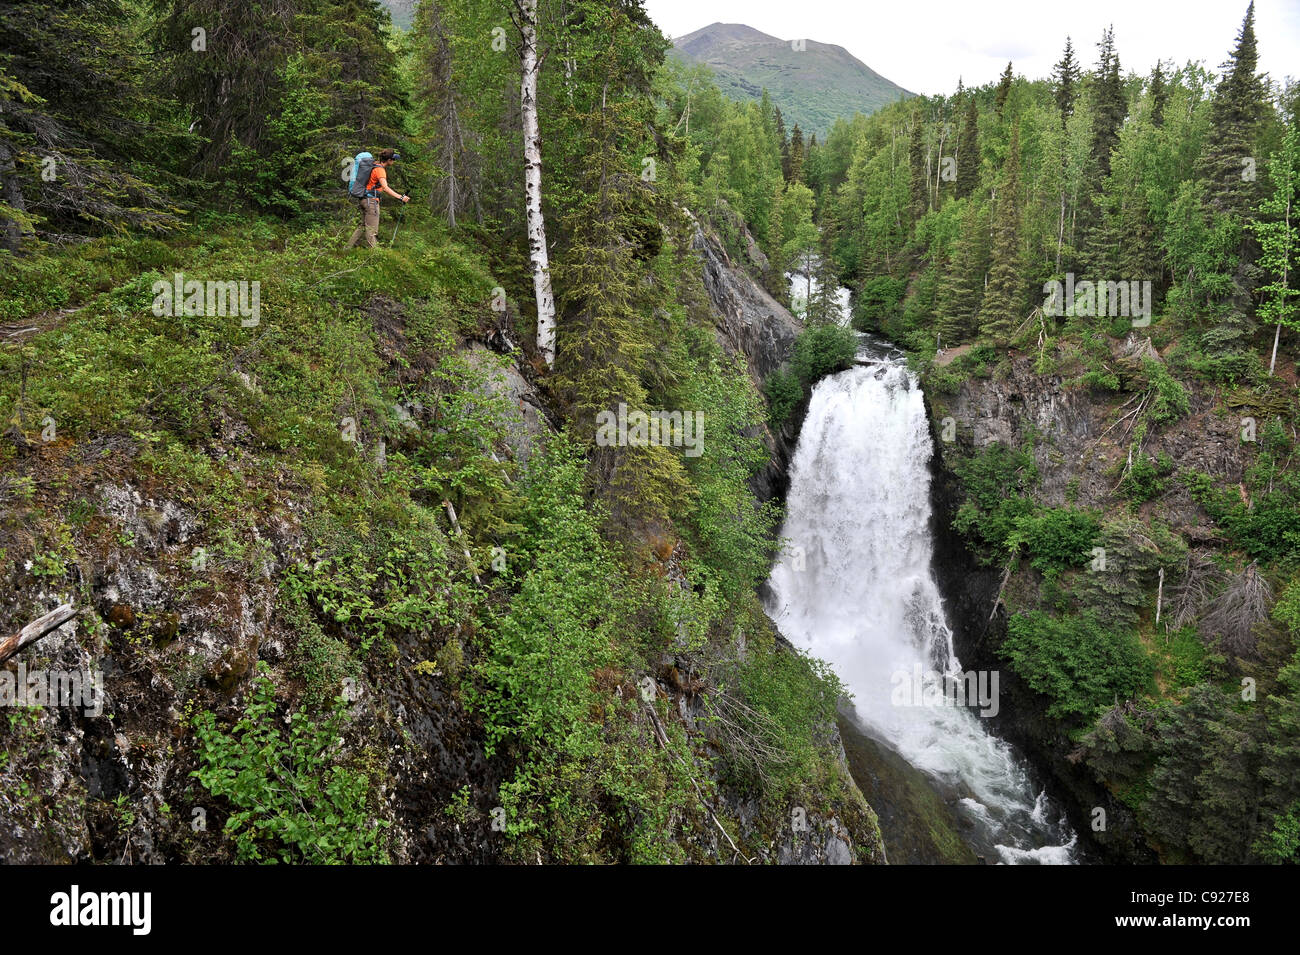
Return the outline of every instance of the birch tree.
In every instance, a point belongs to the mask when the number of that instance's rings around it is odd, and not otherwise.
[[[537,344],[549,367],[554,363],[556,315],[551,279],[545,222],[542,207],[542,168],[537,93],[541,60],[538,53],[538,29],[537,0],[513,0],[516,17],[515,23],[521,35],[521,104],[524,142],[526,219],[529,250],[538,315]]]
[[[1259,204],[1258,217],[1250,224],[1261,245],[1259,264],[1273,280],[1258,291],[1266,297],[1258,309],[1258,316],[1275,322],[1275,332],[1269,369],[1270,376],[1274,374],[1282,326],[1300,330],[1300,288],[1296,288],[1294,263],[1300,251],[1300,230],[1297,222],[1296,199],[1300,189],[1300,132],[1293,122],[1286,135],[1282,151],[1273,158],[1270,169],[1274,183],[1274,193]]]

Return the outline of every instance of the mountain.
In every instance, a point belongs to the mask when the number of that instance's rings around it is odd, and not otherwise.
[[[803,49],[796,49],[794,41],[779,39],[742,24],[715,23],[673,41],[676,52],[688,62],[705,63],[714,70],[720,90],[736,99],[758,99],[766,87],[773,102],[780,107],[788,130],[798,123],[805,133],[814,132],[823,136],[837,118],[859,112],[867,114],[899,98],[915,95],[878,74],[840,46],[803,39]]]
[[[381,5],[388,9],[393,25],[400,29],[409,29],[412,23],[418,0],[381,0]]]

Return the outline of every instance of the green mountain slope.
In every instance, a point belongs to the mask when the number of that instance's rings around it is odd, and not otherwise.
[[[779,39],[742,24],[715,23],[673,41],[677,54],[687,61],[705,63],[714,70],[720,90],[736,99],[758,99],[765,87],[772,99],[781,109],[789,129],[797,122],[805,131],[824,135],[835,119],[858,112],[868,114],[911,93],[875,72],[840,46],[805,40],[802,50],[795,50],[793,41]]]
[[[401,29],[409,29],[412,23],[417,5],[417,0],[381,0],[381,5],[388,9],[393,25]]]

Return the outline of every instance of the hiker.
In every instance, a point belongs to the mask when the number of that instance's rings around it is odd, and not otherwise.
[[[362,223],[353,233],[346,247],[351,248],[364,237],[367,247],[372,248],[376,247],[379,224],[379,213],[380,193],[382,192],[404,203],[409,202],[409,196],[396,194],[387,184],[387,168],[399,156],[393,149],[389,148],[381,151],[372,168],[365,186],[364,196],[358,200],[362,216]]]

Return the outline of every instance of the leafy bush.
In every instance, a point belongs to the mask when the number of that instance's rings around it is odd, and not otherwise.
[[[243,715],[227,733],[218,728],[213,714],[205,711],[195,719],[201,767],[193,774],[214,796],[228,800],[235,810],[224,825],[241,861],[298,864],[380,863],[388,861],[378,834],[388,823],[369,816],[370,780],[365,772],[338,762],[334,749],[346,719],[344,701],[338,698],[330,715],[318,723],[309,717],[304,707],[290,714],[288,733],[282,730],[276,715],[275,689],[266,664],[259,662],[259,673]]]
[[[878,328],[898,316],[902,300],[906,291],[906,283],[902,280],[886,276],[880,276],[867,280],[858,295],[852,323],[854,328],[860,331],[868,331]]]
[[[1005,540],[1005,547],[1013,551],[1023,546],[1029,555],[1031,566],[1045,573],[1083,564],[1091,558],[1090,552],[1100,530],[1100,522],[1096,516],[1088,512],[1065,508],[1054,508],[1043,511],[1022,514],[1014,518],[1012,530]]]
[[[982,558],[986,563],[1000,559],[1017,520],[1032,513],[1036,506],[1026,493],[1037,482],[1038,474],[1031,454],[1000,444],[992,444],[952,465],[964,488],[965,496],[954,518],[953,527],[973,543],[982,546]]]
[[[857,350],[857,339],[853,330],[838,325],[828,324],[805,329],[799,335],[794,344],[793,364],[803,384],[811,386],[822,377],[851,367]]]
[[[1174,466],[1172,458],[1165,452],[1160,452],[1154,459],[1139,450],[1119,486],[1121,490],[1133,503],[1142,503],[1163,493],[1166,489],[1168,476],[1173,472]]]
[[[999,652],[1010,660],[1016,672],[1034,689],[1052,699],[1046,713],[1051,718],[1089,720],[1101,708],[1135,696],[1150,687],[1153,675],[1153,665],[1132,632],[1104,628],[1090,615],[1072,615],[1057,619],[1039,610],[1010,617],[1007,637]]]
[[[469,698],[485,720],[488,754],[509,753],[518,767],[499,789],[512,851],[527,859],[543,844],[557,861],[589,861],[609,857],[611,835],[602,828],[612,818],[623,822],[630,845],[624,847],[631,861],[666,861],[676,816],[681,827],[692,789],[682,770],[694,760],[681,737],[671,737],[667,749],[657,745],[645,720],[631,718],[643,705],[638,694],[617,695],[596,686],[597,675],[617,674],[622,666],[638,667],[625,640],[635,630],[631,616],[645,606],[600,531],[603,515],[584,495],[585,463],[576,446],[557,435],[531,463],[520,481],[522,532],[510,547],[511,565],[527,569],[515,593],[489,626],[490,633]]]
[[[1226,530],[1233,543],[1255,559],[1269,561],[1286,561],[1300,556],[1300,478],[1290,473],[1279,474],[1274,480],[1272,488],[1257,492],[1249,504],[1236,491],[1220,487],[1211,475],[1187,470],[1182,476],[1194,500],[1204,508],[1209,516]]]
[[[763,391],[768,403],[768,421],[774,428],[779,427],[787,420],[804,395],[804,389],[797,373],[787,369],[779,369],[768,376],[763,383]]]
[[[771,555],[770,542],[779,522],[773,501],[760,506],[749,489],[748,480],[769,458],[760,438],[752,436],[761,418],[760,402],[739,359],[722,360],[715,355],[692,374],[683,403],[686,407],[709,409],[709,436],[699,457],[688,459],[689,473],[698,493],[694,496],[689,518],[695,530],[693,550],[713,572],[728,605],[751,594],[768,573]]]
[[[735,673],[734,685],[724,685],[706,703],[716,730],[728,744],[724,748],[724,774],[734,782],[780,799],[802,784],[813,784],[821,752],[829,749],[838,701],[845,691],[843,685],[827,664],[798,652],[774,645],[755,649]]]
[[[1149,358],[1144,361],[1144,368],[1147,378],[1154,393],[1154,398],[1149,415],[1152,423],[1159,425],[1184,416],[1189,412],[1189,400],[1185,387],[1171,375],[1167,367],[1162,362]]]

